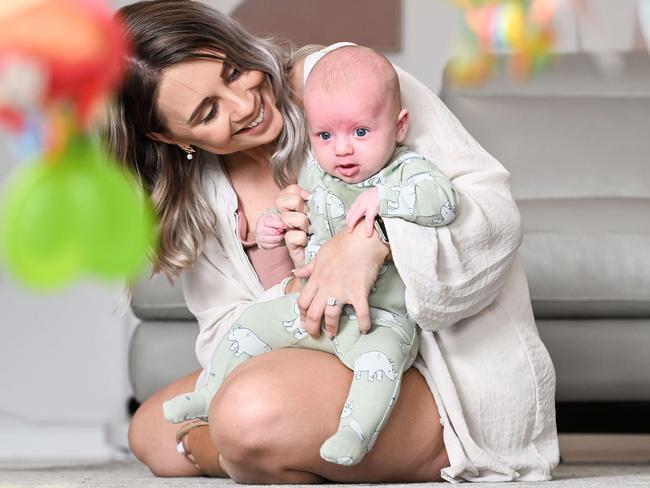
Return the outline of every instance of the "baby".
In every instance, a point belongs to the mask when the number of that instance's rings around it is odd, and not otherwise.
[[[302,170],[298,184],[312,194],[309,200],[310,236],[305,251],[305,262],[312,261],[323,243],[345,228],[352,228],[363,218],[370,237],[377,218],[401,218],[420,225],[435,226],[448,224],[455,216],[456,194],[448,178],[429,161],[400,144],[406,135],[408,112],[401,107],[399,81],[394,68],[383,56],[367,48],[348,46],[331,51],[318,61],[305,83],[304,104],[314,156]],[[296,293],[249,307],[217,347],[209,369],[207,386],[194,392],[178,396],[164,404],[164,415],[171,423],[206,416],[212,398],[229,372],[249,358],[277,348],[296,347],[314,349],[336,354],[355,374],[344,406],[337,432],[324,442],[319,452],[324,460],[343,465],[357,464],[372,447],[388,418],[398,396],[402,374],[412,365],[418,350],[417,326],[408,316],[405,304],[405,287],[393,262],[384,263],[368,299],[372,326],[368,332],[361,332],[351,305],[344,305],[337,335],[329,339],[324,333],[316,340],[301,328]],[[284,226],[278,214],[267,214],[258,221],[258,242],[262,245],[283,232]],[[343,306],[334,301],[329,306]]]

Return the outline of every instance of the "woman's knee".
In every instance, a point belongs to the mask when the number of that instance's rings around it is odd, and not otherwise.
[[[256,457],[265,450],[271,448],[270,443],[277,440],[272,432],[275,421],[280,414],[282,402],[276,399],[277,392],[273,392],[265,373],[257,369],[251,370],[234,371],[226,380],[213,400],[209,414],[209,421],[212,438],[215,445],[222,455],[231,462],[248,461]]]
[[[321,482],[321,478],[311,473],[293,469],[286,463],[291,461],[282,454],[286,452],[286,432],[282,433],[286,420],[282,410],[283,403],[279,397],[282,393],[268,384],[274,379],[261,368],[248,371],[243,371],[224,383],[212,402],[209,423],[213,442],[220,453],[220,462],[223,468],[235,482],[249,484],[312,484]]]

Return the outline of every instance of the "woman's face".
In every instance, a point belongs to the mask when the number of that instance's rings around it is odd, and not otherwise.
[[[273,142],[279,135],[283,126],[283,118],[276,106],[276,100],[266,76],[262,71],[240,72],[232,69],[221,76],[223,63],[215,60],[195,59],[176,64],[165,69],[159,86],[157,102],[159,110],[168,128],[168,134],[151,134],[154,138],[173,144],[192,145],[217,154],[229,154],[255,148]]]

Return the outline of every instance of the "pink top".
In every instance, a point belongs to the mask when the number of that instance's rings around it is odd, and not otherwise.
[[[263,287],[267,289],[276,284],[285,278],[292,275],[293,263],[285,245],[269,250],[262,249],[257,246],[256,241],[255,231],[249,229],[245,215],[242,210],[238,207],[238,236],[251,263],[260,280]]]

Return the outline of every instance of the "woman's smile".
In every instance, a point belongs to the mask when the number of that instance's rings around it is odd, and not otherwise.
[[[265,110],[266,104],[263,94],[260,94],[260,106],[259,111],[255,119],[234,134],[241,135],[255,135],[264,131],[268,126],[273,117],[272,110]]]

